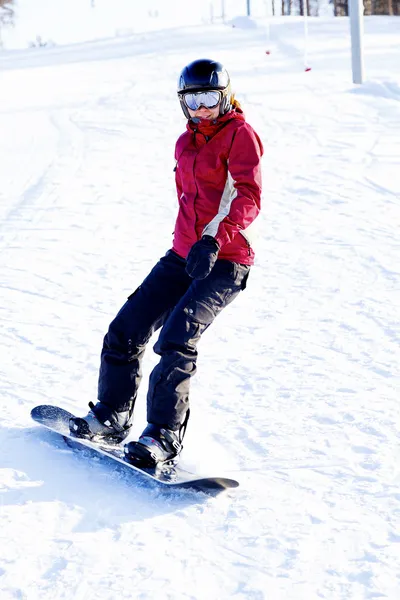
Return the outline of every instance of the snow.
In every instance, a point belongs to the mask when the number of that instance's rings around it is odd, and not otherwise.
[[[399,343],[399,224],[400,20],[395,17],[365,18],[366,84],[352,86],[348,19],[309,19],[308,61],[313,70],[304,73],[303,20],[277,17],[269,23],[259,18],[257,29],[233,28],[216,21],[211,25],[190,3],[194,24],[184,12],[179,28],[159,14],[153,27],[115,38],[116,19],[84,37],[82,27],[59,40],[41,12],[46,31],[20,35],[17,24],[0,56],[0,102],[1,336],[0,523],[0,599],[107,600],[116,598],[186,600],[317,600],[398,599],[400,590]],[[54,403],[81,415],[95,398],[100,347],[110,319],[156,261],[169,248],[176,212],[172,149],[185,124],[175,93],[177,75],[184,64],[203,55],[224,61],[247,116],[265,143],[264,194],[257,258],[246,292],[220,315],[201,342],[198,373],[192,383],[192,413],[181,463],[207,473],[237,477],[241,487],[213,498],[197,492],[162,490],[102,460],[90,462],[30,420],[29,411],[37,404]],[[149,344],[134,428],[134,436],[144,427],[146,380],[156,360]],[[54,39],[56,47],[26,49],[26,41],[38,34]]]

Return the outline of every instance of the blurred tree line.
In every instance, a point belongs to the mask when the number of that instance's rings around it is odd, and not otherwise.
[[[300,15],[319,16],[319,0],[271,0],[272,15]],[[400,0],[364,0],[364,15],[400,15]],[[13,6],[14,0],[0,0],[0,26],[10,25],[14,25],[14,13]],[[349,16],[349,0],[328,0],[334,6],[334,16]],[[95,7],[95,0],[91,0],[91,5]]]
[[[7,25],[10,26],[14,25],[14,11],[12,6],[13,4],[13,0],[0,0],[0,48],[2,48],[3,42],[1,33],[2,27]]]
[[[272,4],[272,11],[273,15],[302,15],[306,14],[310,16],[318,16],[320,5],[319,0],[271,0]],[[364,15],[400,15],[400,0],[364,0]],[[330,0],[330,3],[333,4],[335,16],[349,16],[349,0]]]
[[[0,25],[13,25],[14,21],[14,11],[12,6],[13,4],[13,0],[0,0]]]
[[[364,0],[364,15],[400,15],[400,0]],[[349,16],[349,0],[333,0],[334,6],[334,12],[335,16]]]

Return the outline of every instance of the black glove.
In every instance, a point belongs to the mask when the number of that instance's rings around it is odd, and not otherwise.
[[[214,237],[208,235],[204,235],[201,240],[197,241],[192,247],[189,252],[187,259],[186,271],[188,275],[194,279],[203,279],[207,277],[211,271],[217,259],[220,247]]]

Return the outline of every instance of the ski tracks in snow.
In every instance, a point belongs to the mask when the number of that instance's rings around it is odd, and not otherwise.
[[[204,376],[197,395],[212,399],[212,416],[224,415],[214,441],[226,451],[226,464],[232,466],[232,456],[236,456],[238,474],[248,469],[248,484],[264,506],[279,506],[285,514],[279,534],[270,526],[275,514],[254,517],[262,540],[285,540],[273,553],[279,560],[273,571],[281,580],[278,586],[270,571],[268,582],[271,597],[316,598],[317,580],[313,580],[312,570],[326,573],[327,598],[395,597],[397,558],[400,471],[398,467],[399,410],[398,406],[400,273],[398,268],[400,207],[400,181],[394,176],[400,150],[396,129],[400,114],[398,103],[363,96],[341,86],[336,89],[329,82],[329,74],[317,74],[318,85],[305,83],[304,75],[292,71],[290,85],[279,64],[262,88],[259,78],[247,82],[248,116],[253,113],[266,146],[264,211],[258,259],[244,296],[223,316],[215,352],[206,349],[214,367],[205,390]],[[351,561],[340,572],[332,565],[341,552]],[[295,596],[285,578],[297,580]],[[218,355],[225,342],[225,361]],[[257,557],[268,549],[257,547]],[[231,331],[226,329],[233,320],[236,325]]]
[[[93,46],[93,62],[86,44],[78,62],[45,60],[42,67],[4,72],[10,99],[0,101],[0,122],[9,135],[0,142],[6,162],[2,164],[1,215],[3,355],[0,371],[3,383],[1,484],[4,490],[1,533],[7,552],[0,561],[5,597],[48,600],[78,598],[200,599],[359,600],[381,597],[397,600],[399,563],[398,372],[399,359],[398,182],[390,175],[399,154],[395,127],[400,107],[395,99],[351,92],[346,76],[316,69],[307,75],[299,70],[298,51],[289,52],[299,25],[295,24],[267,64],[262,33],[231,31],[226,27],[193,29],[173,45],[166,34],[164,52],[155,53],[151,39],[143,38],[139,55],[119,40],[111,61],[106,53],[111,42]],[[170,244],[177,209],[173,181],[173,143],[183,126],[173,84],[188,52],[188,40],[199,52],[212,47],[228,65],[248,118],[265,142],[264,174],[265,188],[257,259],[246,292],[222,314],[201,342],[198,374],[192,388],[192,416],[183,461],[199,470],[231,473],[241,481],[241,488],[213,499],[194,493],[164,493],[98,461],[90,463],[67,448],[57,438],[30,425],[29,409],[37,403],[56,403],[80,413],[95,396],[100,347],[108,321]],[[144,424],[146,379],[157,358],[148,350],[134,433]],[[343,26],[336,21],[329,33],[341,39]],[[319,53],[328,47],[326,32],[318,38]],[[22,79],[29,94],[20,95]]]

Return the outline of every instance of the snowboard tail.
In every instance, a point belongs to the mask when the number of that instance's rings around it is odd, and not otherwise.
[[[151,479],[162,486],[188,488],[208,492],[219,492],[231,488],[238,487],[239,483],[235,480],[230,478],[201,476],[190,472],[177,465],[170,462],[155,467],[147,468],[134,465],[125,459],[124,446],[120,444],[108,444],[102,440],[98,442],[74,436],[70,431],[69,421],[76,416],[60,407],[49,405],[40,405],[32,409],[31,416],[34,421],[63,437],[68,444],[81,450],[89,449],[99,454],[115,460],[123,466]]]

